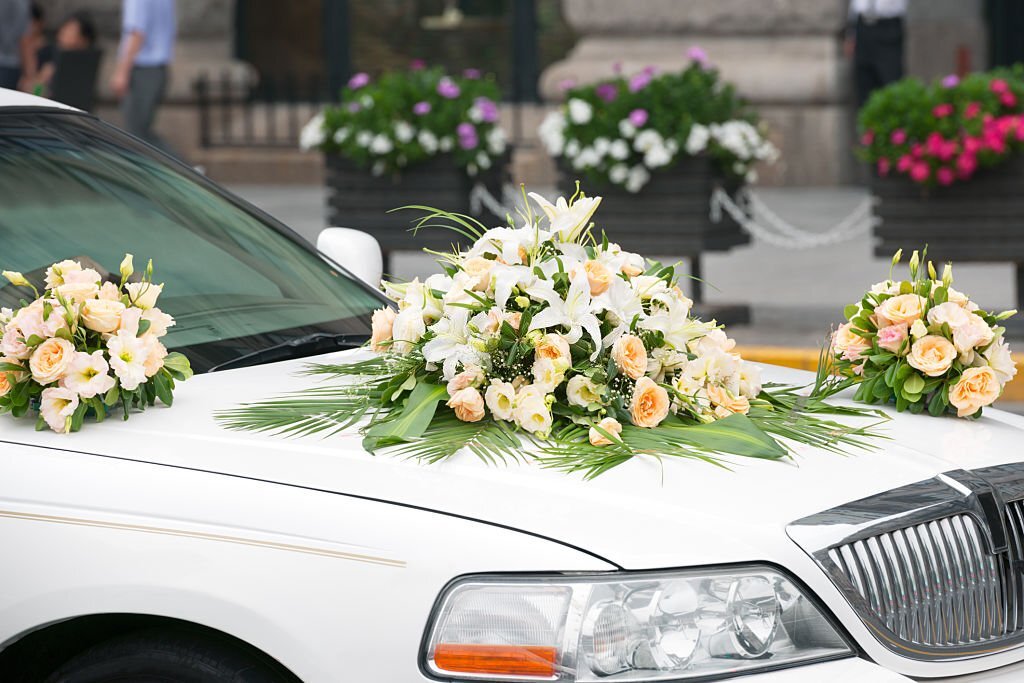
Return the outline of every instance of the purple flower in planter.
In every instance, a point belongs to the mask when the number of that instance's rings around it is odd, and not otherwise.
[[[461,91],[458,85],[448,77],[443,77],[439,82],[437,86],[437,92],[443,97],[447,99],[453,99],[459,96]]]
[[[479,143],[478,133],[472,123],[464,122],[457,126],[456,130],[460,147],[467,150],[476,148]]]
[[[623,70],[623,66],[621,61],[615,61],[612,66],[613,73],[616,75],[621,75]]]
[[[614,102],[618,95],[618,88],[616,84],[612,83],[604,83],[596,87],[596,93],[600,99],[608,103]]]
[[[468,79],[473,80],[478,80],[482,77],[482,73],[480,69],[474,68],[468,68],[463,71],[463,76]]]
[[[496,122],[499,117],[499,112],[497,104],[492,100],[486,97],[479,97],[475,99],[474,104],[478,110],[482,121],[490,123]]]
[[[654,67],[646,67],[643,71],[633,76],[629,82],[629,90],[634,93],[644,89],[650,84],[654,74]]]
[[[631,111],[628,116],[630,123],[638,129],[647,123],[649,115],[646,109],[638,108]]]
[[[364,72],[360,72],[353,75],[348,82],[348,87],[354,90],[359,89],[369,84],[370,78],[368,74]]]
[[[422,116],[428,114],[431,110],[431,106],[429,102],[425,101],[421,101],[414,104],[413,109],[413,113],[418,116]]]
[[[356,113],[362,110],[362,106],[357,102],[350,102],[347,106],[348,111],[352,113]]]
[[[954,74],[949,74],[942,79],[941,83],[943,87],[947,88],[951,88],[955,87],[960,83],[960,79],[958,75]]]
[[[567,78],[560,81],[557,86],[560,92],[565,92],[577,86],[577,81],[572,78]]]
[[[692,46],[687,50],[686,55],[688,59],[706,69],[709,67],[709,59],[705,50],[698,46]]]
[[[420,71],[426,69],[426,63],[423,59],[415,58],[410,61],[409,66],[410,70],[415,71]]]

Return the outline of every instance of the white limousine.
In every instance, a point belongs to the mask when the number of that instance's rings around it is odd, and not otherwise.
[[[737,677],[752,683],[871,683],[932,679],[993,683],[1024,681],[1024,456],[1020,451],[1024,419],[992,409],[978,422],[895,414],[879,450],[846,456],[801,447],[794,463],[738,460],[731,471],[692,461],[631,461],[591,481],[528,465],[488,466],[470,455],[432,466],[363,451],[358,435],[299,439],[226,431],[213,419],[217,410],[309,386],[297,373],[310,358],[344,361],[370,335],[370,314],[384,299],[363,281],[379,277],[380,259],[370,239],[356,232],[325,231],[319,253],[280,223],[149,147],[88,115],[33,97],[0,90],[0,264],[38,281],[47,264],[74,257],[115,273],[125,251],[156,259],[162,279],[174,284],[160,304],[178,320],[166,343],[189,357],[197,375],[180,386],[175,404],[66,435],[34,430],[34,421],[0,416],[0,682],[399,683],[421,681],[716,681]],[[806,384],[804,373],[764,367],[765,380]],[[0,289],[0,306],[17,306],[20,295],[10,286]]]

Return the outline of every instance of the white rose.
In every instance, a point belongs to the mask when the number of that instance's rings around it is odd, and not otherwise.
[[[987,346],[994,338],[994,330],[977,314],[970,313],[966,322],[953,329],[953,344],[962,355],[976,348]]]
[[[513,412],[515,404],[515,389],[511,383],[495,379],[491,381],[485,392],[484,396],[486,405],[495,419],[509,421],[513,420]]]
[[[545,434],[549,432],[553,423],[553,418],[546,399],[546,395],[540,388],[533,385],[526,385],[520,389],[516,396],[513,418],[518,426],[528,432],[540,434]]]
[[[960,305],[956,303],[948,301],[931,308],[927,314],[928,322],[933,325],[940,326],[943,324],[949,324],[950,329],[954,330],[968,322],[970,314]]]
[[[121,316],[126,307],[120,301],[104,299],[92,299],[85,302],[81,311],[82,322],[85,327],[98,333],[112,333],[117,330],[120,324]]]
[[[601,404],[601,392],[602,388],[587,377],[583,375],[574,375],[568,382],[566,388],[566,393],[569,404],[585,408],[593,404]]]

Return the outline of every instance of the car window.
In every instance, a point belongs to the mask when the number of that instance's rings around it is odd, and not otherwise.
[[[374,292],[328,265],[297,238],[257,213],[231,200],[200,177],[176,164],[167,163],[158,153],[90,117],[76,114],[25,112],[0,114],[0,267],[20,271],[39,285],[47,265],[68,258],[82,258],[102,273],[116,273],[125,252],[133,253],[139,270],[150,257],[155,263],[155,281],[168,283],[158,305],[178,320],[165,339],[168,347],[184,351],[199,370],[288,339],[321,332],[358,336],[369,334],[369,314],[382,303]],[[16,306],[25,292],[6,285],[0,292],[0,306]]]

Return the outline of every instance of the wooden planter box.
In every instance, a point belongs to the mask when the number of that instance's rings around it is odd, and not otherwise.
[[[874,228],[876,256],[889,258],[901,247],[906,255],[928,244],[928,257],[936,263],[945,261],[1024,262],[1024,158],[1018,156],[1000,165],[980,170],[971,180],[946,187],[923,187],[904,177],[872,178],[872,190],[877,201],[875,212],[882,222]]]
[[[604,197],[596,219],[598,228],[606,230],[612,239],[625,249],[649,256],[673,255],[695,257],[705,251],[724,251],[750,242],[750,236],[724,212],[719,223],[710,220],[710,199],[712,192],[719,184],[710,161],[702,157],[684,159],[674,167],[653,173],[650,181],[637,193],[631,193],[620,187],[588,181],[583,174],[563,165],[559,169],[559,193],[569,198],[575,191],[575,182],[578,178],[586,195]]]
[[[508,154],[498,159],[493,167],[473,178],[468,177],[455,163],[451,155],[443,154],[409,168],[400,174],[375,176],[366,169],[334,153],[326,156],[326,172],[328,225],[358,229],[373,235],[380,244],[386,259],[391,251],[423,249],[447,250],[454,244],[465,244],[466,240],[456,232],[435,228],[425,229],[414,235],[409,231],[420,214],[411,210],[388,213],[391,209],[408,205],[424,205],[471,216],[470,193],[476,182],[482,182],[495,197],[501,197],[501,187],[506,178]],[[504,216],[497,217],[484,209],[474,216],[489,228],[504,222]]]

